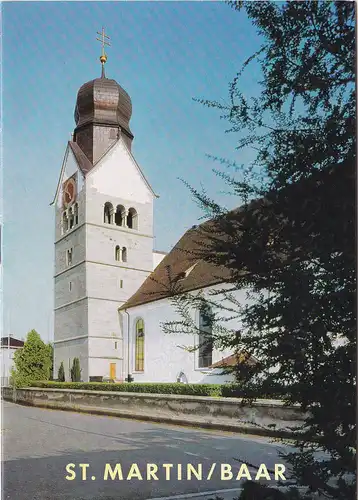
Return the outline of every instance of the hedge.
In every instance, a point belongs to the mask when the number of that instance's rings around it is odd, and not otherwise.
[[[145,393],[168,394],[207,396],[215,397],[222,396],[228,397],[233,396],[239,396],[240,389],[238,385],[230,384],[225,385],[217,384],[194,384],[172,383],[112,383],[78,382],[39,381],[31,383],[31,387],[48,388],[74,389],[85,390],[111,391]]]
[[[109,391],[147,393],[188,395],[199,396],[222,397],[243,397],[243,391],[239,383],[215,384],[195,384],[173,383],[115,383],[93,382],[69,382],[47,381],[38,381],[30,383],[29,387],[48,388],[73,389],[84,390]],[[268,392],[259,397],[263,399],[281,399],[285,396],[274,388]]]

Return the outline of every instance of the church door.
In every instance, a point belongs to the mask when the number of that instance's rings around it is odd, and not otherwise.
[[[110,379],[115,380],[116,378],[116,363],[110,363]]]

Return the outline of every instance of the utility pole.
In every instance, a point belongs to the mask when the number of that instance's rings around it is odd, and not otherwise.
[[[10,381],[10,311],[8,311],[8,323],[7,327],[8,333],[8,339],[7,360],[7,385],[9,385]]]

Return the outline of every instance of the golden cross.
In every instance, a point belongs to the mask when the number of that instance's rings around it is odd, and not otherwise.
[[[105,78],[104,65],[105,64],[107,60],[107,56],[105,53],[105,45],[110,46],[110,44],[107,40],[111,39],[106,35],[103,26],[102,29],[102,33],[98,32],[96,33],[102,37],[100,38],[95,38],[102,43],[102,54],[99,59],[102,65],[102,78]]]
[[[102,43],[102,56],[105,56],[106,54],[104,50],[105,45],[112,45],[106,41],[109,40],[109,36],[106,35],[104,31],[104,28],[102,28],[102,32],[101,34],[98,30],[96,34],[101,36],[101,38],[97,38],[95,39]],[[107,40],[105,39],[107,38]]]
[[[105,34],[105,31],[103,27],[102,28],[102,33],[98,32],[96,33],[102,37],[96,39],[102,43],[102,56],[105,56],[105,45],[111,46],[110,45],[110,44],[107,40],[111,39]]]

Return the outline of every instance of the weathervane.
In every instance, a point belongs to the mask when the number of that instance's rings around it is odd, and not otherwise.
[[[105,64],[107,60],[107,56],[105,53],[105,45],[110,46],[110,44],[107,40],[111,39],[105,34],[105,30],[102,26],[102,32],[98,32],[96,33],[102,37],[100,38],[95,38],[102,43],[102,53],[99,59],[102,65],[102,78],[105,78],[104,64]]]

